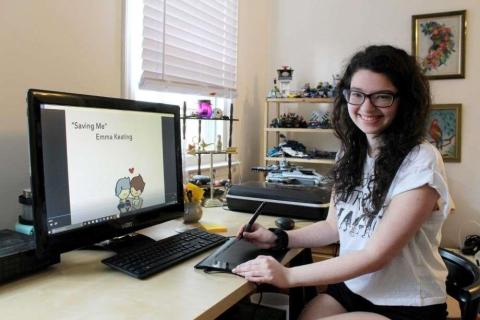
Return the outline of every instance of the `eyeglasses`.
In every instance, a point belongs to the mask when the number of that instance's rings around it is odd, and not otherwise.
[[[373,105],[378,108],[384,108],[391,107],[398,96],[398,94],[396,93],[386,91],[382,92],[375,92],[370,94],[366,94],[362,92],[348,89],[344,89],[343,94],[348,103],[354,105],[359,106],[364,103],[367,97]]]

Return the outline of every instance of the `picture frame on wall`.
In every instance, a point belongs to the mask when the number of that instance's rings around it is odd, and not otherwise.
[[[465,78],[465,48],[466,26],[466,10],[416,15],[412,16],[412,54],[418,58],[422,70],[428,79],[444,79]]]
[[[431,143],[440,151],[445,162],[460,162],[461,158],[461,104],[434,104],[429,114],[427,122],[427,140]]]

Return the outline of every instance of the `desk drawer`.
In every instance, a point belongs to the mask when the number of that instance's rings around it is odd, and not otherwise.
[[[311,249],[312,253],[312,258],[313,262],[317,262],[325,260],[333,257],[338,256],[339,246],[338,244],[333,244],[331,245],[317,248],[313,248]]]

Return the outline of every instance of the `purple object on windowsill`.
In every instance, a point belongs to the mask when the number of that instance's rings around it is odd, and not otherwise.
[[[198,105],[198,114],[200,118],[211,118],[212,112],[211,100],[199,100]]]

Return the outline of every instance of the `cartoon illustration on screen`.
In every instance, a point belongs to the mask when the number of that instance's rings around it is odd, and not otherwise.
[[[145,183],[141,175],[139,174],[131,179],[131,181],[130,186],[131,184],[130,192],[131,196],[130,201],[132,205],[132,209],[137,209],[141,208],[143,204],[143,200],[144,199],[139,196],[144,192]]]
[[[124,177],[119,179],[116,184],[115,190],[115,194],[119,199],[119,203],[117,207],[120,213],[125,213],[131,210],[131,204],[130,199],[127,198],[130,196],[130,190],[131,186],[130,184],[130,180],[128,177]]]

